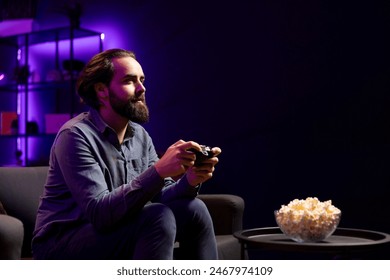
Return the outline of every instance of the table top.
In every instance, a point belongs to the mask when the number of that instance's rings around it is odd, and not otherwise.
[[[278,250],[303,251],[310,251],[336,253],[342,252],[346,253],[375,250],[390,245],[390,235],[382,232],[358,229],[346,228],[337,228],[331,236],[320,242],[299,243],[292,240],[282,233],[278,227],[266,227],[239,231],[233,234],[241,243],[248,246]]]

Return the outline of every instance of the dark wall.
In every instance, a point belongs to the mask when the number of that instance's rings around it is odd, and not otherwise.
[[[231,193],[241,195],[246,201],[245,227],[275,226],[273,210],[295,198],[317,197],[321,200],[330,200],[344,212],[340,226],[380,230],[390,232],[390,212],[388,208],[389,160],[389,73],[389,51],[390,6],[384,2],[379,4],[357,1],[347,4],[316,0],[280,1],[240,1],[234,4],[217,4],[212,1],[142,1],[82,1],[85,10],[80,25],[93,29],[104,29],[105,25],[115,25],[116,35],[122,36],[122,44],[114,45],[108,38],[105,47],[121,47],[135,50],[146,74],[147,98],[151,111],[151,121],[146,127],[154,139],[157,149],[162,151],[178,139],[193,140],[206,144],[221,147],[223,151],[214,178],[202,187],[204,193]],[[55,16],[51,13],[50,1],[42,1],[38,16],[42,28],[54,23],[66,22],[66,18]]]

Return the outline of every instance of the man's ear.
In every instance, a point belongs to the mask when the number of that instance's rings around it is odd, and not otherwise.
[[[94,85],[94,87],[95,91],[99,100],[103,100],[108,98],[108,89],[106,85],[102,83],[98,83]]]

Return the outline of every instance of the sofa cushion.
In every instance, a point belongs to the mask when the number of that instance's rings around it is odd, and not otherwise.
[[[238,239],[233,236],[234,235],[227,234],[229,235],[218,235],[216,236],[218,252],[218,259],[221,260],[240,260],[241,258],[241,245],[238,240]]]

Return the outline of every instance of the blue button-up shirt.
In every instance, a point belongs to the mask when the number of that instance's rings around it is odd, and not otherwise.
[[[48,175],[43,194],[40,201],[33,239],[51,235],[55,231],[63,231],[78,224],[91,223],[99,230],[106,230],[123,219],[128,219],[150,201],[158,201],[163,203],[181,197],[196,197],[198,189],[190,186],[184,175],[177,183],[170,178],[161,178],[154,167],[158,157],[150,136],[143,127],[135,123],[129,122],[123,143],[119,143],[116,132],[103,121],[96,110],[91,109],[89,112],[81,114],[67,122],[59,131],[54,141],[51,151]]]

